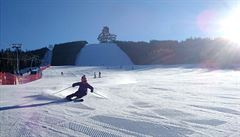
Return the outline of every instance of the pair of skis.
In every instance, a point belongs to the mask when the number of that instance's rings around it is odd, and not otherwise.
[[[78,102],[82,102],[85,101],[81,98],[77,98],[71,99],[64,98],[68,101]]]

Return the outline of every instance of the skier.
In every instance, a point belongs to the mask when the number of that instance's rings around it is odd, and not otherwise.
[[[101,78],[101,72],[99,70],[99,74],[98,77]]]
[[[84,74],[81,78],[81,82],[77,82],[72,84],[72,87],[79,86],[78,91],[74,92],[76,93],[71,94],[66,97],[67,100],[72,101],[72,98],[76,96],[77,98],[81,98],[86,95],[87,95],[87,91],[88,87],[91,91],[92,93],[94,89],[91,85],[90,86],[87,82],[87,79],[85,75]]]

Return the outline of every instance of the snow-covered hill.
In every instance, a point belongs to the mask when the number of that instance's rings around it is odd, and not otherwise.
[[[104,43],[100,44],[91,44],[87,45],[81,50],[76,59],[76,63],[75,64],[79,66],[105,66],[128,65],[132,65],[132,63],[130,59],[128,57],[116,44],[112,43]]]
[[[160,66],[126,66],[120,69],[119,67],[86,67],[64,66],[62,67],[50,67],[43,72],[43,78],[39,80],[26,84],[13,86],[9,85],[0,86],[0,137],[36,136],[53,137],[65,137],[96,136],[100,137],[133,136],[179,137],[186,136],[201,137],[240,137],[240,71],[226,70],[219,70],[213,71],[185,66],[166,67]],[[84,102],[65,102],[62,98],[71,93],[77,90],[77,88],[70,88],[59,93],[55,93],[69,86],[74,82],[78,81],[83,74],[86,75],[90,84],[95,87],[95,92],[102,96],[90,93],[84,98]],[[102,71],[102,78],[93,79],[93,72]],[[60,74],[64,71],[64,75]]]

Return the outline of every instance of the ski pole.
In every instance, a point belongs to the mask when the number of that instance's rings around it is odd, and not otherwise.
[[[95,92],[91,92],[93,93],[106,99],[108,99],[106,97],[102,95]]]
[[[61,92],[72,87],[73,86],[70,86],[66,88],[61,90],[54,93],[53,94],[53,95]]]

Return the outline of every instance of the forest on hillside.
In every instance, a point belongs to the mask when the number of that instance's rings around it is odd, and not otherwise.
[[[77,56],[77,55],[81,50],[87,43],[86,41],[76,41],[74,42],[69,42],[65,43],[57,44],[54,46],[52,54],[52,58],[51,65],[57,66],[66,65],[75,65],[75,60]]]
[[[152,40],[148,42],[140,41],[141,42],[125,41],[115,41],[118,47],[124,51],[129,57],[135,65],[144,65],[161,64],[165,65],[188,64],[199,64],[203,66],[210,66],[227,67],[233,65],[240,64],[240,46],[229,41],[225,39],[219,38],[214,39],[206,38],[190,38],[183,41],[167,40]],[[81,50],[87,43],[86,41],[76,41],[72,42],[57,44],[55,45],[52,52],[51,65],[61,66],[62,65],[75,65],[75,60],[78,54]],[[45,54],[50,50],[47,47],[31,51],[18,51],[19,59],[19,70],[26,68],[33,67],[39,67]],[[5,72],[16,73],[17,65],[17,58],[16,60],[17,51],[9,49],[3,50],[3,48],[0,52],[0,72]]]
[[[180,42],[172,40],[160,41],[156,40],[152,40],[149,42],[143,42],[121,41],[116,41],[115,43],[129,56],[133,63],[137,65],[156,64],[194,64],[209,65],[222,66],[222,67],[231,65],[236,64],[240,64],[240,46],[229,41],[221,38],[212,39],[208,38],[190,38]]]
[[[37,67],[39,67],[44,56],[49,50],[47,47],[45,47],[40,49],[29,51],[25,51],[21,50],[15,51],[17,50],[12,50],[9,48],[5,50],[2,49],[0,52],[0,72],[2,72],[17,73],[16,71],[17,67],[17,53],[18,51],[19,65],[19,70],[26,68]]]

